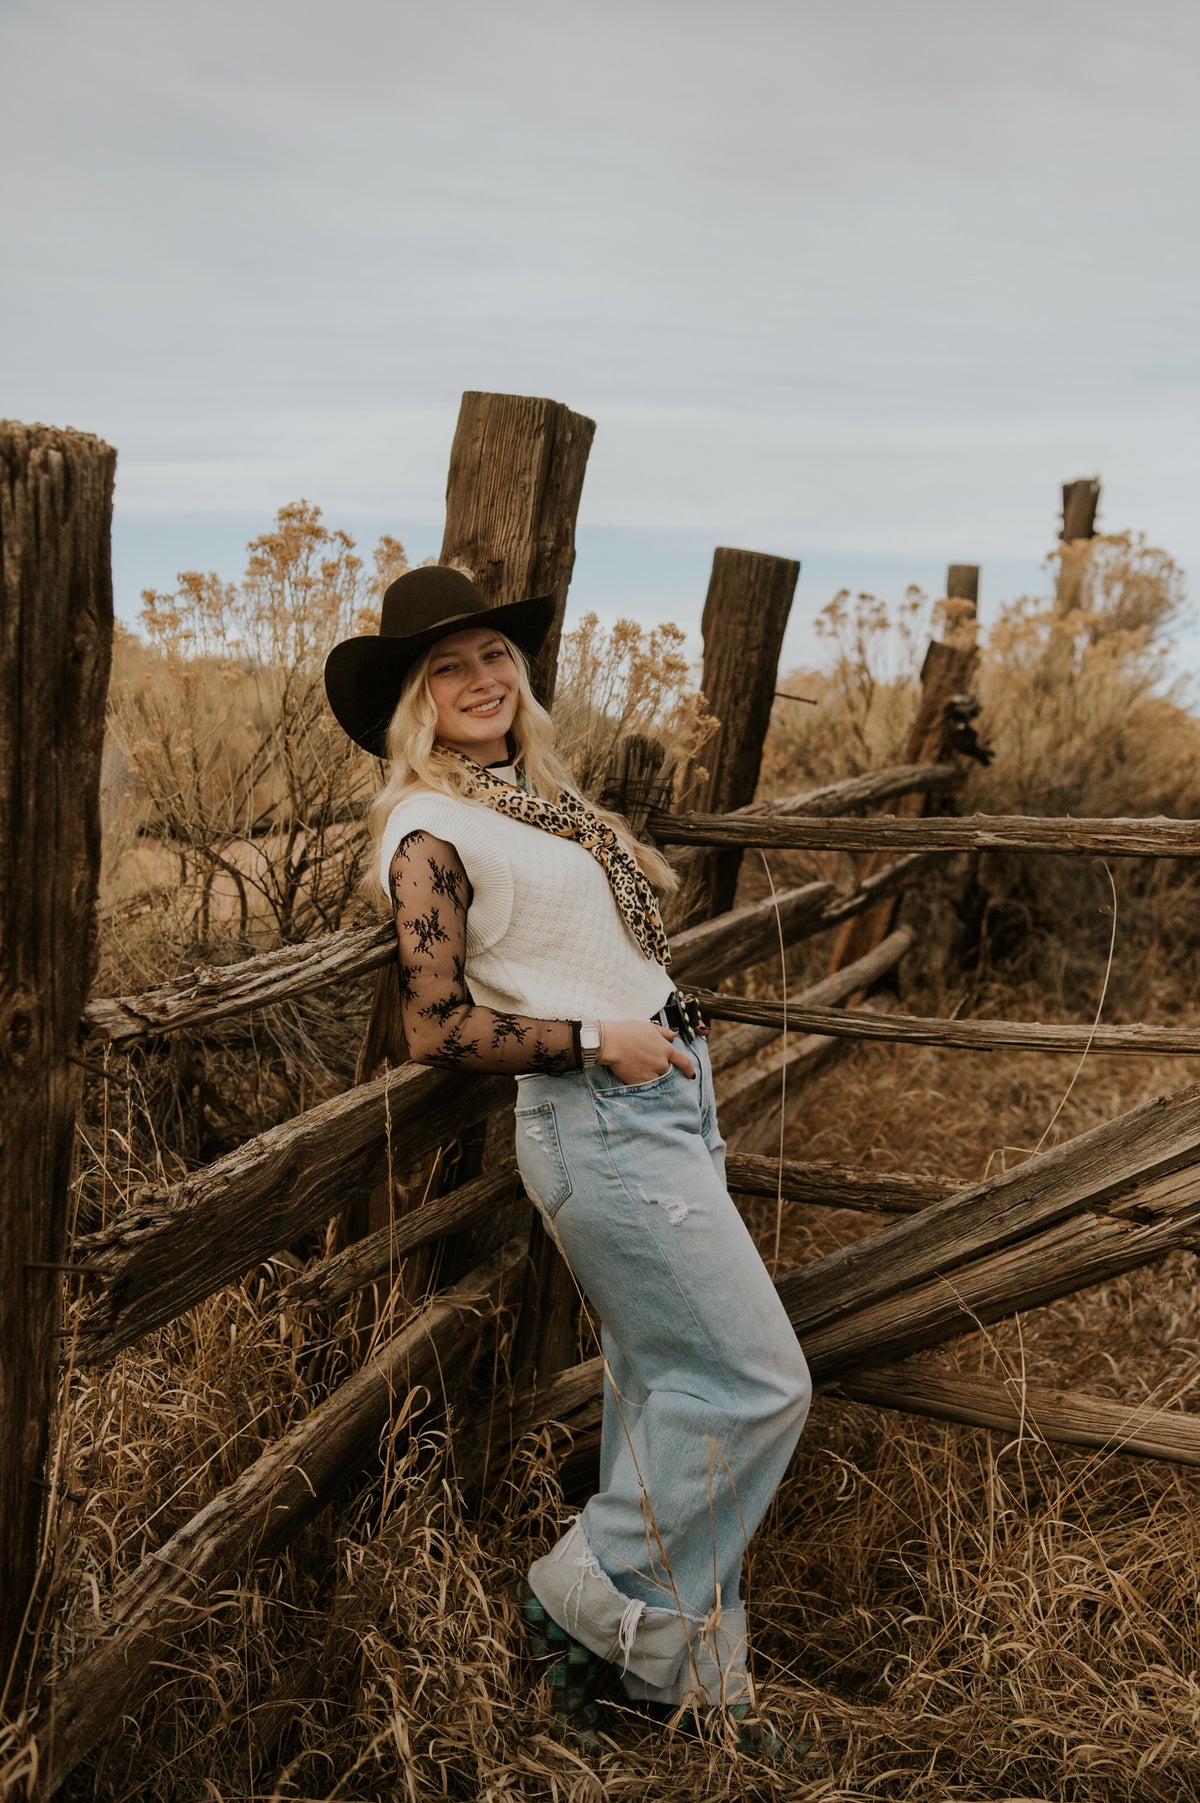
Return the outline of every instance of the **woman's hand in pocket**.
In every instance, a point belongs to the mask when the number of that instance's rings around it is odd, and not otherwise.
[[[671,1030],[655,1021],[634,1019],[602,1022],[603,1038],[599,1059],[624,1084],[644,1084],[663,1074],[673,1065],[689,1078],[695,1077],[695,1066],[684,1050],[674,1043],[675,1037]]]

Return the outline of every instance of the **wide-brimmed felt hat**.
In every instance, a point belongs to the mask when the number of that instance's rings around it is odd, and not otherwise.
[[[390,584],[383,597],[379,633],[351,638],[336,645],[326,660],[324,675],[327,695],[334,714],[350,738],[376,756],[387,757],[386,733],[409,670],[422,652],[452,632],[474,625],[493,627],[533,659],[541,647],[553,621],[556,604],[551,594],[493,607],[467,575],[446,566],[426,566],[406,572]]]

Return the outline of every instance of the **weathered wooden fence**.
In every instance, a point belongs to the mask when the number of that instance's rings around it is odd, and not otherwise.
[[[390,1421],[443,1394],[506,1310],[518,1317],[513,1385],[490,1420],[458,1431],[459,1475],[499,1469],[525,1430],[556,1423],[570,1474],[580,1476],[598,1453],[601,1360],[575,1361],[574,1288],[521,1192],[508,1151],[482,1169],[483,1126],[512,1104],[513,1082],[404,1066],[386,1069],[172,1185],[140,1191],[106,1226],[64,1247],[65,1152],[77,1080],[62,1076],[80,1035],[119,1048],[220,1021],[369,971],[381,972],[371,1026],[374,1064],[388,1045],[394,942],[391,924],[348,931],[122,997],[83,1001],[95,875],[94,823],[103,692],[106,500],[112,454],[67,434],[42,441],[14,428],[5,441],[0,520],[8,625],[15,592],[66,667],[71,708],[50,717],[41,656],[10,631],[0,641],[0,678],[21,704],[22,734],[0,732],[0,795],[13,824],[16,869],[48,884],[46,846],[59,852],[54,905],[35,926],[14,876],[4,892],[2,1081],[17,1132],[0,1143],[5,1306],[1,1380],[6,1398],[6,1659],[15,1660],[36,1575],[36,1492],[47,1439],[61,1270],[68,1265],[84,1286],[73,1316],[72,1356],[81,1364],[103,1363],[365,1196],[375,1201],[360,1235],[280,1288],[280,1306],[329,1308],[394,1275],[400,1261],[455,1234],[473,1250],[345,1381],[120,1583],[90,1651],[58,1682],[40,1730],[40,1794],[48,1796],[144,1691],[154,1666],[236,1574],[279,1551],[377,1449]],[[931,646],[907,764],[766,804],[752,802],[796,564],[721,549],[705,609],[705,688],[741,726],[716,762],[704,813],[672,811],[659,750],[627,744],[614,761],[608,794],[663,846],[696,847],[673,951],[676,977],[701,986],[711,1016],[741,1025],[713,1040],[734,1192],[885,1215],[889,1223],[777,1282],[820,1384],[878,1406],[1200,1464],[1200,1418],[1065,1393],[923,1371],[909,1356],[1012,1313],[1137,1266],[1200,1239],[1200,1089],[1151,1103],[974,1187],[761,1156],[737,1129],[757,1119],[781,1066],[759,1057],[788,1027],[804,1059],[840,1040],[883,1039],[975,1049],[1197,1053],[1200,1032],[1147,1025],[1099,1029],[1031,1023],[923,1020],[857,1005],[914,942],[893,904],[940,856],[966,849],[1198,858],[1200,827],[1194,821],[1001,819],[925,813],[930,797],[951,806],[964,781],[963,683],[970,674],[970,642]],[[468,557],[495,602],[535,588],[564,600],[591,423],[549,401],[467,395],[452,458],[444,557]],[[750,847],[844,849],[872,854],[855,889],[808,881],[765,903],[734,907],[737,859]],[[840,930],[828,975],[782,1002],[721,993],[715,986],[830,928]],[[466,1139],[454,1187],[393,1220],[391,1170]],[[43,802],[33,766],[68,737],[81,759]],[[947,589],[972,604],[978,572],[956,565]],[[20,510],[51,469],[44,525]],[[542,694],[553,693],[554,646],[538,670]],[[78,520],[52,552],[68,497]],[[38,983],[54,988],[56,1009],[36,1002]],[[31,781],[37,806],[11,799]]]

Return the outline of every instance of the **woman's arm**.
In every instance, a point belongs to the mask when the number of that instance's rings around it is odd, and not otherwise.
[[[471,887],[455,847],[421,829],[404,837],[391,860],[389,879],[399,944],[401,1004],[409,1053],[418,1062],[477,1072],[555,1074],[578,1067],[571,1022],[542,1020],[476,1005],[470,997],[465,974],[466,923]]]

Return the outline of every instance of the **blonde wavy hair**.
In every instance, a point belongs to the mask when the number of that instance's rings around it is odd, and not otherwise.
[[[395,806],[410,794],[428,790],[461,798],[469,776],[457,759],[446,755],[436,736],[437,710],[427,679],[436,644],[419,657],[409,671],[386,733],[389,768],[386,782],[367,812],[367,821],[377,857],[386,823]],[[518,675],[518,698],[511,733],[516,746],[515,764],[533,794],[555,803],[565,794],[583,800],[567,765],[556,750],[554,722],[533,694],[526,655],[502,634],[497,634],[512,656]],[[637,840],[623,816],[586,800],[591,811],[609,826],[655,887],[666,894],[677,889],[679,877],[658,851]],[[374,871],[368,876],[368,888],[378,889]]]

